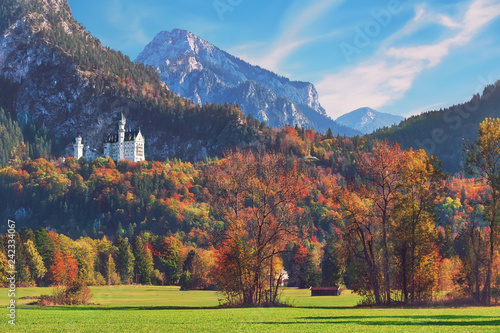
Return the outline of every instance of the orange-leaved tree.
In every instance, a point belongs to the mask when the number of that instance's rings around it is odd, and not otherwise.
[[[207,190],[212,209],[212,216],[221,226],[215,236],[215,243],[218,247],[214,272],[218,287],[226,296],[227,300],[234,303],[257,304],[277,301],[277,280],[274,275],[280,254],[284,251],[287,243],[293,240],[299,240],[300,222],[300,214],[297,208],[297,199],[300,198],[304,183],[299,170],[299,162],[287,159],[283,154],[271,153],[236,152],[228,155],[223,159],[206,168],[204,173]],[[265,284],[270,284],[268,289]]]
[[[465,144],[466,160],[466,171],[482,180],[488,189],[489,196],[485,204],[484,217],[488,224],[489,233],[488,248],[488,254],[486,262],[486,276],[482,293],[482,301],[488,305],[491,301],[491,287],[493,275],[493,264],[495,255],[496,241],[495,236],[498,232],[500,216],[500,118],[487,118],[479,125],[479,134],[477,140],[473,142],[468,142]]]

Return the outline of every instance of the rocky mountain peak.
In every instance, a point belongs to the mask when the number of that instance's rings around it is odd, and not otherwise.
[[[161,32],[145,47],[136,60],[157,69],[162,79],[172,91],[190,99],[199,104],[210,103],[228,103],[238,104],[246,115],[251,114],[256,118],[274,127],[297,124],[302,127],[324,130],[329,128],[343,134],[359,134],[349,129],[342,129],[328,116],[318,101],[318,94],[314,86],[307,82],[292,81],[260,67],[252,65],[226,52],[188,31],[179,29]]]
[[[67,0],[38,0],[39,2],[43,4],[44,8],[47,12],[51,11],[56,12],[63,12],[71,14],[71,10]]]
[[[400,121],[404,119],[402,116],[394,115],[386,113],[379,112],[368,107],[362,107],[346,114],[336,119],[337,122],[345,126],[353,128],[366,134],[370,133],[377,129],[399,123]]]

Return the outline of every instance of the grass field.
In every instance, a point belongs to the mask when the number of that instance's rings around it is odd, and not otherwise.
[[[359,300],[359,296],[345,292],[339,297],[309,297],[309,291],[287,288],[282,297],[294,306],[286,308],[250,308],[230,309],[214,308],[218,303],[218,294],[210,291],[181,291],[176,287],[114,286],[112,287],[92,287],[94,295],[93,301],[100,306],[62,306],[41,308],[37,306],[25,305],[29,300],[17,300],[16,326],[12,327],[7,322],[7,311],[5,307],[8,303],[7,289],[0,289],[0,299],[4,313],[0,327],[0,332],[193,332],[364,332],[369,331],[378,332],[500,332],[500,307],[443,308],[427,309],[381,309],[353,308]],[[16,297],[33,296],[52,293],[52,288],[18,288]]]

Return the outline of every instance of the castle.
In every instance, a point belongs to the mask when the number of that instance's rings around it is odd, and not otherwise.
[[[125,118],[122,113],[121,118],[118,122],[118,133],[113,135],[108,136],[104,143],[104,153],[100,154],[96,149],[91,148],[87,145],[84,150],[81,136],[76,137],[73,145],[74,149],[74,157],[77,159],[84,156],[89,161],[93,160],[98,157],[109,157],[115,161],[122,159],[126,159],[136,162],[145,160],[144,143],[144,138],[140,130],[136,131],[125,131],[126,118]]]

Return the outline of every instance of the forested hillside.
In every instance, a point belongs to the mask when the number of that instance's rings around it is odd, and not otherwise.
[[[463,142],[467,140],[474,140],[477,136],[479,125],[486,117],[500,117],[500,80],[494,84],[486,86],[482,94],[475,94],[470,101],[464,104],[455,105],[445,109],[426,112],[409,118],[400,124],[388,128],[380,129],[370,136],[375,139],[399,143],[403,148],[425,149],[427,153],[435,156],[442,161],[444,170],[453,173],[462,171],[464,164]]]

